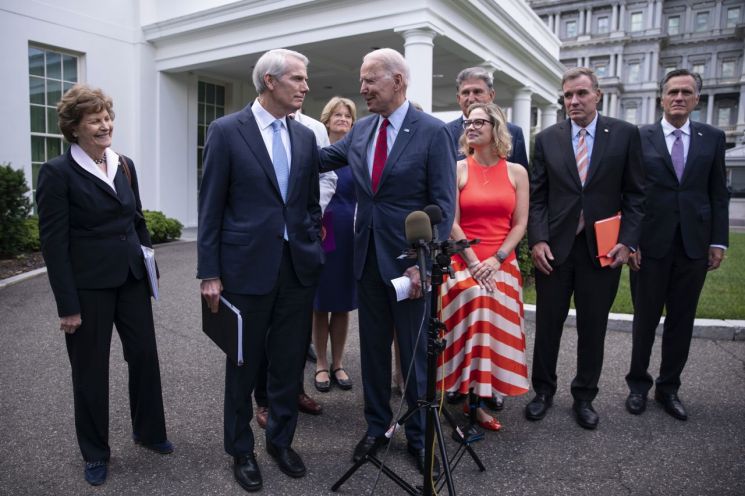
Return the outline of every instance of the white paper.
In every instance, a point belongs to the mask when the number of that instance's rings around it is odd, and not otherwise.
[[[227,307],[237,315],[237,320],[238,324],[237,329],[238,353],[237,359],[236,361],[238,366],[242,366],[244,362],[243,355],[243,351],[242,340],[243,336],[242,323],[242,316],[239,309],[230,303],[226,298],[221,295],[220,299],[226,307]]]
[[[157,271],[155,262],[154,251],[152,248],[142,245],[141,248],[143,253],[145,265],[147,271],[149,284],[151,289],[151,293],[155,300],[158,300],[159,296],[158,285]]]
[[[412,286],[411,279],[407,276],[402,276],[391,280],[396,293],[397,301],[401,301],[405,299],[409,298],[410,291]]]

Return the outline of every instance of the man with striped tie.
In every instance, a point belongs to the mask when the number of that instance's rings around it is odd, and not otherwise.
[[[603,360],[604,341],[609,311],[617,291],[622,266],[637,247],[643,213],[643,170],[641,165],[639,132],[635,125],[600,115],[596,109],[601,97],[597,78],[590,68],[578,67],[567,71],[562,78],[562,92],[568,120],[555,124],[537,135],[532,167],[528,238],[536,273],[535,280],[537,296],[536,327],[532,380],[535,396],[525,409],[526,419],[541,420],[552,404],[557,387],[556,365],[563,327],[573,295],[577,316],[577,370],[571,386],[577,424],[587,429],[596,429],[599,419],[591,403],[597,395]],[[608,253],[598,254],[594,225],[596,221],[613,216],[620,211],[622,216],[618,242]],[[601,267],[597,255],[606,255],[614,260],[608,267]]]

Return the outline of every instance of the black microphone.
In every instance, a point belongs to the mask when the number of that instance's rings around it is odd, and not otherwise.
[[[423,292],[426,293],[426,278],[427,274],[426,261],[427,244],[431,242],[432,238],[432,230],[428,215],[422,211],[414,211],[407,216],[405,222],[405,230],[407,241],[416,249],[418,266]]]
[[[431,204],[426,206],[423,210],[427,215],[432,226],[433,236],[433,240],[438,241],[439,239],[438,230],[437,226],[442,220],[442,211],[439,206],[434,204]]]

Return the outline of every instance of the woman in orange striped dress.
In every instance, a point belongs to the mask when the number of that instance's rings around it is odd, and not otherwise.
[[[510,153],[511,139],[503,113],[496,105],[476,103],[469,107],[460,143],[466,154],[466,159],[457,163],[458,198],[451,239],[481,239],[480,243],[453,257],[452,264],[456,276],[448,278],[442,286],[441,318],[446,326],[446,349],[442,355],[438,377],[442,377],[446,391],[462,394],[472,393],[480,398],[490,398],[496,393],[505,396],[524,394],[528,391],[521,276],[514,250],[525,233],[528,215],[529,178],[526,169],[521,165],[507,162],[505,158]],[[482,428],[495,431],[501,428],[499,421],[488,414],[479,403],[475,417]]]

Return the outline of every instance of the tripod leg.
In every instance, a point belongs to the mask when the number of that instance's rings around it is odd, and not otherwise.
[[[485,471],[486,469],[478,456],[472,448],[470,442],[467,437],[462,439],[462,444],[476,464],[480,471]],[[458,425],[452,415],[448,410],[444,409],[443,408],[442,412],[453,430],[457,432],[458,428]]]
[[[436,405],[432,405],[430,408],[432,409],[432,416],[437,437],[438,445],[442,462],[443,473],[440,476],[444,475],[448,490],[449,496],[455,496],[455,488],[452,479],[452,475],[442,429]]]
[[[332,491],[335,492],[365,463],[369,461],[369,455],[365,455],[356,462],[355,462],[353,466],[345,472],[342,476],[331,488]]]

